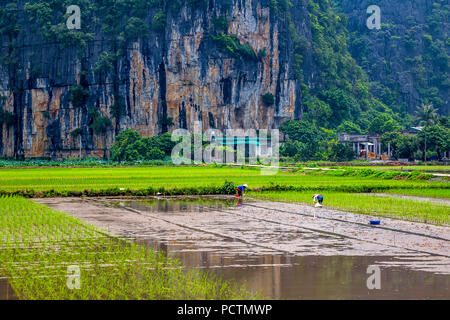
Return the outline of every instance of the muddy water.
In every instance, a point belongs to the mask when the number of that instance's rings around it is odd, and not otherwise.
[[[143,200],[126,200],[118,201],[114,200],[109,202],[109,204],[115,207],[127,207],[148,212],[162,213],[177,212],[200,212],[217,209],[219,210],[231,208],[235,206],[237,201],[233,199],[217,199],[212,197],[200,200],[197,198],[179,198],[175,197],[170,200],[164,199],[150,199],[142,201]]]
[[[220,199],[210,198],[206,200],[190,199],[150,199],[146,201],[125,199],[46,199],[38,201],[56,209],[69,213],[81,219],[119,235],[131,238],[152,248],[163,251],[169,256],[180,259],[188,268],[200,268],[228,280],[234,280],[252,290],[261,292],[266,298],[281,299],[450,299],[450,260],[445,254],[448,250],[449,229],[383,219],[383,224],[394,229],[415,230],[417,234],[405,234],[385,229],[373,229],[353,223],[369,218],[323,210],[317,218],[295,215],[288,212],[308,214],[309,207],[276,203],[247,203],[243,205],[232,199]],[[368,290],[367,283],[369,276],[367,270],[372,264],[380,267],[381,289]],[[424,245],[420,251],[408,249],[408,243]],[[327,215],[339,218],[339,222],[326,219]],[[353,238],[345,236],[350,230]],[[393,245],[389,241],[395,233]],[[287,212],[278,212],[274,209],[283,209]],[[427,236],[441,236],[436,239]],[[440,256],[432,253],[445,253]]]
[[[18,298],[7,280],[8,279],[2,278],[0,278],[0,300],[17,300]]]
[[[450,276],[431,272],[417,271],[402,267],[406,259],[417,263],[417,255],[397,257],[389,256],[384,257],[362,256],[298,256],[282,254],[246,255],[219,253],[212,248],[206,252],[203,247],[190,243],[186,245],[183,241],[167,242],[148,240],[137,240],[143,244],[164,252],[168,255],[181,260],[189,268],[200,268],[228,280],[232,280],[246,285],[248,289],[261,292],[265,297],[276,299],[444,299],[450,298]],[[161,214],[173,212],[199,212],[210,209],[230,209],[238,203],[234,200],[222,201],[213,201],[200,203],[194,199],[186,200],[175,200],[129,201],[119,205],[147,212],[157,212]],[[368,274],[367,268],[375,264],[380,267],[381,289],[368,290],[367,285]],[[432,257],[424,260],[432,263],[436,263]]]
[[[248,289],[259,292],[269,299],[287,299],[291,300],[302,299],[450,299],[450,276],[421,271],[417,271],[397,266],[391,267],[390,264],[396,264],[402,260],[396,257],[348,256],[296,256],[279,254],[251,255],[238,255],[218,254],[213,251],[199,251],[193,246],[185,246],[174,243],[169,244],[151,240],[142,240],[138,242],[153,248],[166,252],[168,256],[179,259],[189,268],[199,268],[227,280],[231,280],[241,284],[245,284]],[[381,289],[368,290],[367,285],[368,276],[367,267],[374,265],[380,267],[380,281]]]
[[[217,254],[213,252],[197,251],[191,247],[187,249],[174,244],[170,245],[149,240],[143,242],[151,247],[167,252],[169,256],[180,259],[190,268],[200,268],[228,280],[232,280],[245,285],[249,290],[261,292],[268,299],[415,299],[450,299],[450,279],[449,275],[444,275],[398,267],[389,267],[384,264],[399,261],[397,257],[325,256],[303,256],[279,255],[245,256]],[[367,285],[368,280],[367,268],[372,265],[380,265],[381,289],[368,290]]]

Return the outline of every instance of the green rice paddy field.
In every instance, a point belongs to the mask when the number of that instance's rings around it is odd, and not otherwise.
[[[203,272],[191,270],[185,270],[179,261],[169,258],[148,248],[123,239],[113,237],[100,230],[69,215],[20,197],[0,197],[0,275],[6,276],[17,296],[22,299],[98,299],[102,300],[117,299],[245,299],[257,297],[254,293],[249,293],[245,288],[217,278]],[[68,270],[74,266],[78,268],[81,277],[77,286],[77,281],[68,277]]]
[[[401,199],[396,195],[404,195],[443,199],[450,199],[450,186],[448,178],[434,178],[428,175],[423,175],[419,172],[411,173],[366,169],[360,170],[306,171],[295,169],[287,171],[280,171],[274,175],[263,175],[259,168],[251,167],[198,167],[130,167],[108,168],[60,168],[0,169],[0,193],[5,195],[26,190],[32,190],[31,196],[74,196],[70,192],[81,192],[85,195],[119,195],[126,190],[137,192],[141,190],[152,190],[148,193],[132,193],[132,195],[146,195],[160,193],[165,194],[207,194],[234,193],[234,186],[246,183],[253,195],[270,199],[311,203],[311,194],[318,192],[326,194],[326,205],[338,209],[361,213],[386,215],[423,221],[434,221],[438,223],[448,223],[448,216],[450,209],[447,203],[433,203],[408,199]],[[392,194],[392,197],[379,197],[362,193],[383,193]],[[228,188],[223,187],[225,182],[228,182]]]
[[[0,191],[11,192],[21,190],[32,189],[36,191],[54,190],[63,191],[76,191],[118,188],[128,188],[134,190],[145,189],[149,187],[170,189],[177,188],[193,188],[205,186],[220,186],[227,180],[237,184],[247,183],[251,189],[273,185],[302,187],[309,189],[319,188],[323,189],[345,187],[364,187],[386,189],[408,189],[449,188],[448,181],[442,180],[433,182],[417,179],[408,179],[404,177],[386,179],[375,176],[346,176],[333,172],[314,172],[310,173],[300,172],[289,172],[281,171],[274,175],[261,175],[260,168],[243,168],[179,167],[127,167],[123,168],[63,168],[41,169],[0,169]]]

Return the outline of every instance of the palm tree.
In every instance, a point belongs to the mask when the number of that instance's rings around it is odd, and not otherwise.
[[[433,107],[433,103],[423,104],[422,102],[422,104],[418,109],[416,113],[419,120],[419,124],[423,124],[425,128],[424,127],[424,131],[428,126],[435,124],[438,118],[438,116],[437,109]],[[425,131],[424,142],[424,144],[423,159],[425,163],[427,161],[426,157],[427,151],[427,136]]]
[[[432,125],[437,121],[438,117],[437,109],[433,107],[433,103],[426,104],[422,104],[418,109],[416,113],[419,120],[419,124],[424,124],[425,127]]]

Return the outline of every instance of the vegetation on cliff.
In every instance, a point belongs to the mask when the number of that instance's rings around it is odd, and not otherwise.
[[[368,73],[370,81],[369,89],[371,93],[397,113],[404,117],[415,112],[416,108],[422,104],[432,103],[441,115],[448,115],[450,108],[448,96],[450,86],[448,73],[449,63],[449,32],[448,23],[450,16],[450,7],[447,0],[423,0],[394,2],[381,0],[376,4],[380,6],[382,24],[380,30],[368,30],[358,14],[359,10],[364,9],[359,2],[344,0],[333,1],[339,11],[345,12],[349,19],[348,29],[350,33],[348,44],[351,53],[361,67]]]

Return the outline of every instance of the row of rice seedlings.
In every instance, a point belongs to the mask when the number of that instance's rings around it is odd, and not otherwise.
[[[23,190],[11,192],[7,192],[0,190],[0,196],[22,196],[28,198],[69,197],[85,197],[122,196],[153,196],[159,194],[168,196],[185,195],[205,195],[234,194],[237,183],[226,181],[221,185],[203,185],[199,182],[200,186],[192,187],[184,187],[180,186],[172,187],[160,187],[156,188],[151,186],[143,189],[134,190],[116,187],[109,189],[94,189],[79,191],[66,191],[50,189],[45,191]],[[253,185],[252,191],[295,191],[299,192],[304,191],[325,191],[355,192],[359,193],[370,192],[384,192],[392,189],[399,190],[410,190],[413,186],[406,184],[407,185],[383,183],[382,184],[372,183],[368,183],[362,180],[340,181],[336,179],[315,184],[310,182],[302,185],[275,184],[271,182],[268,186],[264,185],[260,187]],[[428,185],[418,185],[414,186],[414,190],[422,190],[433,189],[445,191],[450,189],[450,184],[430,184]],[[243,178],[239,181],[245,181],[250,183]]]
[[[186,167],[144,167],[142,168],[98,168],[48,169],[44,170],[38,169],[6,169],[0,170],[0,191],[6,192],[25,191],[43,192],[52,190],[57,194],[63,192],[82,192],[86,190],[101,190],[116,189],[144,190],[150,186],[156,189],[162,187],[169,189],[175,188],[182,189],[190,188],[194,190],[199,186],[219,187],[227,180],[239,185],[243,180],[252,188],[274,185],[287,186],[319,187],[324,188],[343,186],[348,187],[359,185],[364,185],[368,187],[392,188],[396,187],[401,188],[422,188],[435,185],[444,187],[442,183],[417,180],[395,180],[374,176],[371,172],[384,172],[375,170],[371,171],[365,175],[363,170],[360,176],[357,170],[352,174],[347,176],[346,171],[308,173],[296,172],[280,172],[273,176],[262,176],[259,170],[232,168]],[[391,179],[396,177],[393,172]]]
[[[108,236],[94,227],[68,215],[19,197],[0,197],[0,237],[2,245],[0,252],[0,261],[2,276],[9,277],[9,281],[19,298],[26,299],[231,299],[252,298],[256,296],[243,288],[213,277],[202,272],[187,271],[179,261],[167,257],[146,247],[138,245],[129,241]],[[68,266],[79,266],[81,272],[80,289],[70,289],[67,284],[68,278]]]
[[[450,205],[401,198],[376,196],[364,194],[336,192],[323,192],[325,198],[323,206],[363,214],[396,218],[404,220],[437,224],[448,225],[450,221]],[[251,193],[252,197],[275,200],[280,200],[312,204],[312,196],[311,192],[262,192],[258,193]]]

